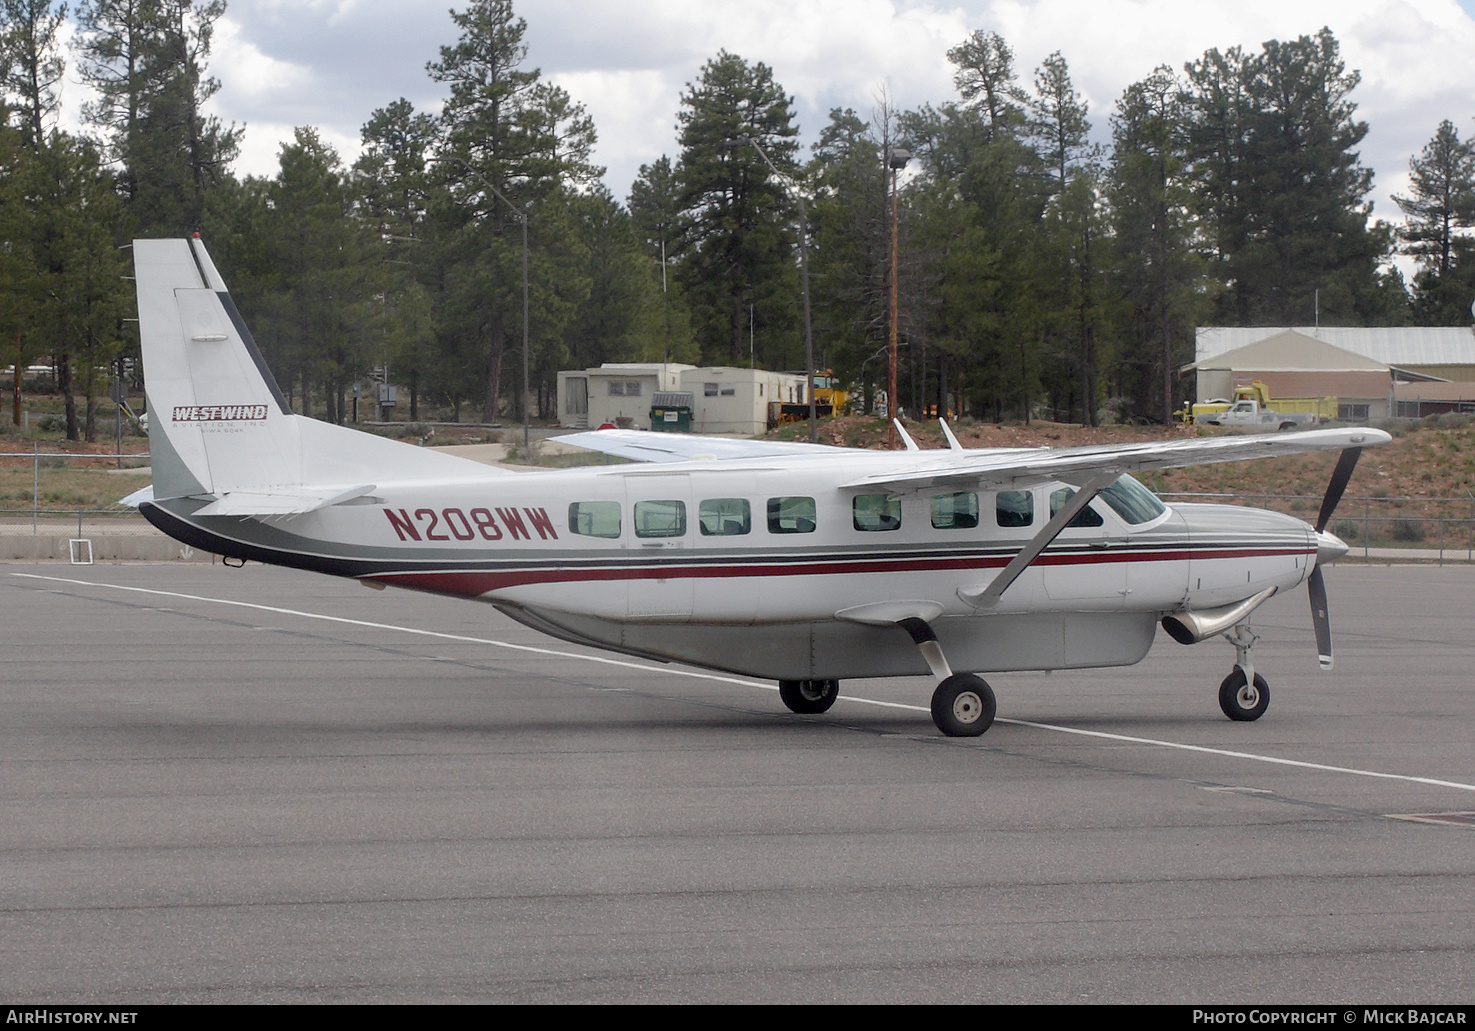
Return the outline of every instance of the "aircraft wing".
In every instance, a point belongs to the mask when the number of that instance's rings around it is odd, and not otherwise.
[[[848,482],[844,488],[883,487],[899,491],[943,486],[1004,488],[1046,481],[1080,483],[1105,473],[1130,473],[1195,465],[1276,457],[1314,451],[1364,447],[1389,442],[1390,435],[1380,430],[1359,427],[1290,433],[1226,436],[1052,449],[1047,448],[976,451],[927,452],[938,457],[908,469],[880,472]]]
[[[635,430],[610,429],[581,432],[551,438],[562,444],[568,444],[639,462],[668,462],[785,457],[846,453],[854,453],[854,449],[798,442],[748,440]]]

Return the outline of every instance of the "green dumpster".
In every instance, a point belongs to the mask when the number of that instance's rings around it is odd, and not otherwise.
[[[691,392],[654,392],[650,412],[652,431],[691,433],[694,396]]]

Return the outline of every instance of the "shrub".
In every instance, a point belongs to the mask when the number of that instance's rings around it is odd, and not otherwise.
[[[1400,518],[1393,521],[1390,528],[1390,535],[1394,540],[1407,543],[1423,541],[1425,537],[1425,529],[1423,521],[1416,519]]]

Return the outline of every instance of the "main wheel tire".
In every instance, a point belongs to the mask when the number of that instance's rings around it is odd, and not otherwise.
[[[1231,674],[1222,682],[1219,692],[1219,702],[1222,710],[1229,719],[1242,722],[1254,721],[1261,717],[1268,708],[1269,700],[1268,683],[1257,673],[1254,678],[1253,686],[1249,685],[1243,669],[1236,666]]]
[[[990,686],[981,678],[973,674],[961,673],[949,677],[939,684],[932,697],[931,710],[935,725],[944,735],[956,737],[970,737],[982,735],[991,726],[996,714],[996,698]]]
[[[780,698],[788,709],[799,714],[818,714],[826,712],[838,698],[839,680],[787,680],[779,682]]]

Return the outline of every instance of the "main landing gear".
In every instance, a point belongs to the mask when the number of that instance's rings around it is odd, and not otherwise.
[[[935,725],[945,736],[970,737],[981,735],[989,729],[995,717],[997,705],[993,691],[983,679],[971,673],[954,673],[948,664],[936,635],[929,623],[919,617],[900,620],[899,625],[909,633],[939,683],[931,700],[931,712]]]
[[[947,677],[937,687],[931,700],[931,712],[935,724],[944,735],[957,737],[980,736],[991,726],[996,714],[996,698],[990,686],[981,678],[973,674],[961,673]]]
[[[988,730],[995,718],[997,706],[994,692],[982,678],[970,673],[954,673],[947,662],[935,633],[924,619],[907,617],[897,623],[912,636],[933,674],[939,682],[931,700],[931,711],[935,725],[945,735],[955,737],[972,737],[981,735]],[[838,698],[839,680],[784,680],[779,682],[779,696],[787,708],[798,714],[812,715],[826,712]]]
[[[839,680],[825,680],[785,680],[779,682],[779,695],[786,707],[797,714],[818,714],[826,712],[838,698]]]
[[[1240,722],[1247,722],[1259,719],[1268,708],[1270,694],[1267,681],[1253,670],[1252,649],[1258,638],[1245,623],[1222,635],[1236,647],[1237,662],[1234,669],[1221,684],[1219,691],[1219,705],[1229,719]]]

